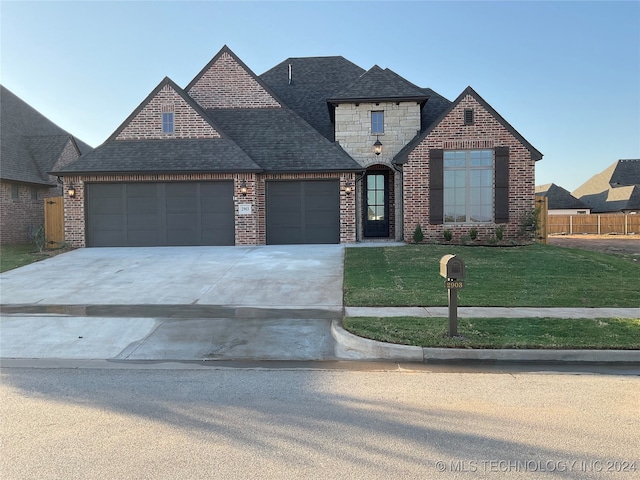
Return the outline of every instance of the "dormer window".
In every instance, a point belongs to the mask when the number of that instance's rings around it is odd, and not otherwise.
[[[162,112],[162,133],[167,134],[174,134],[174,112]]]
[[[371,134],[375,135],[379,135],[384,133],[384,111],[371,111]]]

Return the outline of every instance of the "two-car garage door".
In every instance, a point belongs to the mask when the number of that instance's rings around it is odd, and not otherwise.
[[[234,245],[234,222],[233,181],[219,181],[214,182],[135,183],[87,184],[87,246],[131,246]]]
[[[234,189],[232,180],[206,182],[124,183],[86,184],[87,232],[87,246],[169,246],[192,245],[235,245]],[[266,181],[266,244],[323,244],[340,243],[340,205],[339,184],[337,180],[298,180],[292,181]],[[247,228],[258,228],[254,222],[248,222]]]

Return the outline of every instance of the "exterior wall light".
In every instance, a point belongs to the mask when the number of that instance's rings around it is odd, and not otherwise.
[[[246,181],[244,180],[242,180],[240,186],[240,192],[243,196],[247,196],[247,188]]]
[[[380,155],[382,151],[382,143],[380,142],[378,136],[373,146],[373,151],[376,155]]]
[[[344,190],[346,194],[350,194],[352,191],[352,186],[351,182],[346,182],[345,184],[345,188]]]
[[[74,186],[72,185],[74,184],[70,184],[68,189],[67,191],[69,198],[75,198],[76,194],[76,191]]]

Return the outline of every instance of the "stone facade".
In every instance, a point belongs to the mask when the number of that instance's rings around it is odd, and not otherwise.
[[[481,149],[493,149],[497,147],[509,147],[509,222],[503,225],[505,238],[512,238],[518,235],[520,217],[523,213],[534,208],[535,192],[535,162],[530,151],[490,112],[472,95],[466,95],[450,112],[422,141],[409,155],[408,161],[404,166],[404,239],[411,239],[416,225],[420,223],[426,240],[442,241],[444,230],[451,230],[455,240],[468,233],[473,228],[478,229],[478,238],[487,238],[494,235],[497,224],[446,224],[432,225],[429,220],[430,208],[429,190],[430,178],[429,150],[434,149],[454,150]],[[464,109],[472,109],[474,113],[474,124],[464,125]]]

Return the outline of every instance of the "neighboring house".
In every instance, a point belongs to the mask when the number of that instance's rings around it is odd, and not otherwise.
[[[535,189],[536,196],[545,196],[548,200],[548,215],[565,215],[590,214],[590,207],[586,204],[572,195],[569,191],[553,183],[537,186]]]
[[[595,175],[572,193],[576,197],[590,206],[592,213],[640,213],[640,159],[627,159],[617,161],[600,173]]]
[[[92,148],[78,140],[49,120],[4,87],[0,85],[0,243],[29,243],[31,231],[38,229],[44,223],[44,210],[43,199],[62,195],[62,185],[48,172],[63,167],[79,158],[81,154],[90,152]]]
[[[469,86],[452,103],[430,89],[416,86],[390,70],[376,66],[366,71],[342,57],[289,58],[258,77],[226,45],[184,89],[166,77],[101,146],[55,173],[64,177],[65,191],[72,185],[76,197],[65,196],[66,238],[74,246],[159,245],[245,245],[303,243],[347,243],[377,239],[408,240],[419,223],[427,240],[441,240],[447,228],[459,236],[476,227],[480,237],[493,235],[497,226],[503,226],[506,238],[518,235],[520,217],[534,206],[534,163],[543,156]]]

